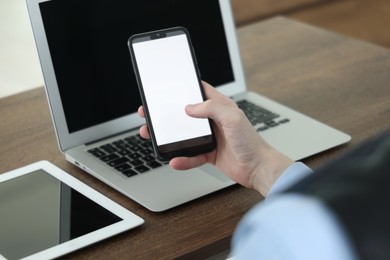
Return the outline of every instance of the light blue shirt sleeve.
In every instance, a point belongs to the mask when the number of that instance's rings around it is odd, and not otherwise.
[[[330,259],[335,260],[348,260],[357,259],[347,237],[335,216],[329,210],[323,203],[316,198],[300,194],[289,193],[284,194],[280,194],[281,191],[289,187],[306,176],[313,173],[307,166],[301,163],[293,163],[283,174],[273,186],[265,202],[261,202],[252,209],[243,219],[238,226],[232,240],[232,250],[231,254],[233,259],[275,259],[302,260],[309,259],[326,260]]]
[[[274,194],[278,193],[285,190],[294,184],[298,182],[307,176],[313,174],[313,172],[309,167],[304,164],[300,162],[296,162],[292,164],[291,164],[282,174],[273,185],[268,193],[267,198]]]

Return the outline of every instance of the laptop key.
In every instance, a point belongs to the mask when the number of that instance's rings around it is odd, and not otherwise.
[[[140,145],[146,148],[152,147],[152,146],[151,142],[145,142]]]
[[[267,126],[262,126],[256,129],[258,133],[259,132],[264,131],[270,128]]]
[[[104,156],[108,154],[106,153],[100,149],[98,148],[94,148],[87,151],[96,157],[99,158]]]
[[[138,159],[142,157],[142,155],[136,152],[137,153],[134,153],[127,155],[128,158],[133,159]]]
[[[163,163],[161,164],[167,164],[165,165],[169,164],[169,161],[164,161],[160,160],[159,162]]]
[[[125,163],[123,164],[122,164],[118,166],[115,167],[116,170],[121,172],[131,169],[132,167],[129,163]]]
[[[156,161],[152,161],[146,164],[153,169],[157,168],[163,165]]]
[[[283,124],[286,123],[288,123],[290,120],[287,118],[286,118],[281,120],[277,123]]]
[[[145,163],[138,159],[134,159],[136,160],[131,160],[130,163],[132,165],[135,167],[141,165]]]
[[[115,159],[108,162],[107,164],[111,166],[111,167],[115,167],[119,165],[123,164],[129,161],[130,160],[124,157],[120,157],[122,158]]]
[[[131,148],[131,151],[136,152],[141,151],[139,150],[145,149],[137,144],[136,144],[132,146],[134,147]]]
[[[143,157],[142,156],[142,160],[144,160],[146,162],[151,162],[156,160],[156,158],[152,155],[147,155]]]
[[[269,127],[274,127],[280,124],[272,120],[270,121],[265,122],[265,125]]]
[[[128,177],[131,177],[139,174],[133,170],[129,169],[129,170],[124,171],[121,173]]]
[[[118,151],[114,146],[110,144],[107,144],[100,147],[100,148],[108,153],[113,153]]]
[[[150,148],[146,148],[144,149],[139,151],[139,153],[140,153],[146,156],[149,155],[153,154],[153,150],[149,149]]]
[[[132,153],[131,151],[127,149],[122,149],[124,150],[120,150],[118,153],[123,156],[128,155]]]
[[[275,118],[279,117],[279,115],[272,113],[269,114],[265,116],[259,117],[256,119],[256,123],[261,123],[275,119]]]
[[[132,145],[136,144],[136,139],[138,139],[134,136],[131,136],[124,139],[128,144],[134,144]]]
[[[144,165],[140,165],[140,166],[135,167],[135,171],[136,169],[139,173],[143,173],[146,172],[150,170],[150,168],[148,168],[148,167]]]
[[[119,156],[115,154],[110,154],[105,156],[104,156],[100,158],[99,159],[105,162],[108,162],[119,158]]]

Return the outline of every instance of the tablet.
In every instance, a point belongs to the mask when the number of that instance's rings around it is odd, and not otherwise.
[[[143,224],[144,220],[86,185],[47,161],[41,161],[0,175],[0,259],[52,259],[63,255]]]

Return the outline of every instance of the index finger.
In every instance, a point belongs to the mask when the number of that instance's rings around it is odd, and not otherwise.
[[[145,114],[143,106],[141,105],[138,109],[138,111],[137,111],[140,116],[144,118],[145,116]]]
[[[218,101],[218,103],[219,103],[232,106],[236,106],[236,104],[233,100],[221,93],[212,86],[206,82],[204,81],[202,81],[202,85],[207,99],[212,99]]]

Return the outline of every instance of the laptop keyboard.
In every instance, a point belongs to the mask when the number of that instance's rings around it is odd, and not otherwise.
[[[142,138],[138,133],[136,136],[132,136],[103,145],[102,146],[93,148],[87,151],[109,166],[127,177],[131,177],[162,166],[167,163],[157,159],[154,154],[151,142]]]
[[[246,100],[242,100],[237,102],[238,107],[243,110],[250,122],[255,127],[258,132],[264,131],[269,129],[289,122],[290,120],[286,118],[281,118],[281,116],[270,111]]]
[[[142,138],[139,134],[128,137],[97,147],[88,150],[88,152],[115,170],[123,174],[124,176],[129,177],[144,173],[167,164],[167,162],[160,161],[155,157],[152,146],[150,141]],[[288,122],[291,120],[282,117],[281,119],[280,115],[274,113],[252,103],[246,100],[242,100],[237,102],[238,107],[243,110],[249,120],[258,132],[266,130]]]

